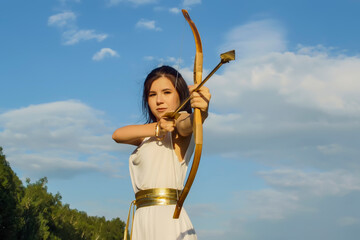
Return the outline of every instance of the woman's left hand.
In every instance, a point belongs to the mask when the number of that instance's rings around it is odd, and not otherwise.
[[[175,120],[174,119],[170,119],[165,117],[166,118],[161,118],[158,122],[160,129],[160,135],[165,135],[167,131],[168,132],[173,132],[175,130],[176,124]]]
[[[198,85],[193,85],[188,87],[191,94],[191,101],[190,101],[192,109],[193,108],[198,108],[202,111],[201,112],[207,113],[209,107],[209,103],[211,98],[211,95],[208,88],[204,86],[201,87],[198,91],[194,92],[192,92],[197,86]]]

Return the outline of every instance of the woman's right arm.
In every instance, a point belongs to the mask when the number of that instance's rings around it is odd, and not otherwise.
[[[156,123],[149,123],[151,124],[137,125],[130,125],[119,128],[115,130],[112,136],[113,140],[119,143],[129,144],[139,146],[145,137],[148,137],[155,136],[155,131]]]

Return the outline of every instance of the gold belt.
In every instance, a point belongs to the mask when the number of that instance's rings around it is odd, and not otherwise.
[[[155,189],[151,189],[141,190],[135,194],[135,200],[131,202],[130,206],[126,225],[124,233],[124,240],[127,240],[128,229],[131,211],[132,207],[133,208],[131,230],[130,236],[130,240],[131,240],[132,236],[132,232],[134,216],[135,212],[135,207],[136,205],[136,209],[143,207],[159,205],[174,205],[178,202],[177,201],[179,194],[180,196],[181,190],[174,189],[168,188],[153,188]]]

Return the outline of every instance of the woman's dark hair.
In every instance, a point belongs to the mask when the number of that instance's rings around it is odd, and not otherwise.
[[[189,96],[189,92],[188,87],[185,81],[181,75],[177,70],[172,67],[168,66],[162,66],[157,68],[156,68],[149,73],[145,80],[143,90],[142,105],[143,113],[146,118],[146,122],[149,123],[155,122],[157,121],[156,117],[152,113],[148,104],[148,98],[151,86],[154,81],[161,77],[165,77],[169,79],[172,83],[176,90],[178,94],[180,99],[180,104]],[[186,111],[190,114],[192,111],[189,101],[180,111]]]

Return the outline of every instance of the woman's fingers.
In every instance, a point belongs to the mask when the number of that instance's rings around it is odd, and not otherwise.
[[[194,86],[189,86],[189,90],[191,93],[191,100],[190,102],[192,107],[194,108],[198,108],[202,111],[207,111],[211,97],[211,96],[210,92],[208,88],[203,86],[198,90],[194,92],[192,92],[196,87],[198,85],[192,85]]]
[[[159,121],[159,123],[160,131],[164,133],[167,132],[172,132],[174,131],[176,126],[175,125],[175,120],[173,119],[165,118],[161,118]]]

